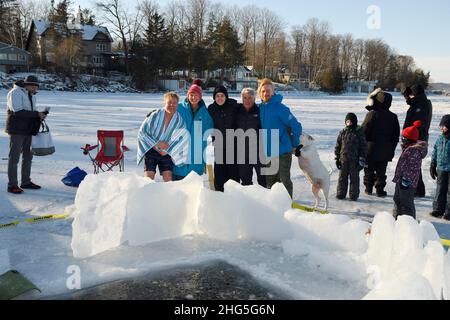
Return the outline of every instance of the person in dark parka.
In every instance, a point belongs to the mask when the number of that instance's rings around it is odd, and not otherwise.
[[[237,119],[237,130],[241,129],[242,130],[241,134],[252,136],[253,140],[249,138],[245,137],[245,143],[237,145],[239,176],[243,186],[253,185],[253,170],[256,170],[258,184],[266,188],[266,183],[265,176],[261,175],[261,170],[262,166],[261,161],[261,157],[259,145],[260,141],[260,133],[261,125],[259,109],[255,102],[256,96],[255,90],[251,88],[246,88],[241,91],[242,104],[238,104]],[[241,163],[241,151],[243,154]]]
[[[377,89],[368,96],[366,109],[369,111],[362,125],[368,145],[368,153],[365,171],[364,182],[366,188],[365,193],[372,196],[374,186],[376,190],[377,197],[386,197],[388,193],[384,190],[387,178],[386,173],[388,162],[391,162],[394,157],[396,148],[398,144],[400,136],[400,126],[397,115],[389,111],[392,103],[392,95],[383,91],[379,88]]]
[[[442,133],[438,138],[433,148],[432,159],[430,167],[430,174],[433,180],[437,180],[437,187],[435,199],[433,205],[433,211],[431,214],[433,217],[440,218],[450,221],[450,114],[443,117],[440,123],[440,129]]]
[[[229,98],[227,89],[223,86],[220,86],[215,88],[213,95],[214,103],[208,106],[208,111],[212,119],[213,119],[214,127],[221,135],[223,139],[219,139],[215,136],[213,141],[215,149],[214,178],[215,190],[223,192],[224,190],[224,185],[229,179],[239,182],[239,173],[236,158],[236,151],[234,135],[234,131],[236,127],[236,117],[238,108],[236,100]],[[232,134],[231,139],[227,138],[227,132]],[[219,141],[223,141],[223,145],[219,145]]]
[[[358,121],[357,116],[353,113],[348,113],[345,119],[346,128],[339,133],[335,149],[336,165],[340,172],[337,189],[337,199],[342,200],[346,198],[350,177],[350,200],[357,201],[360,194],[360,171],[364,168],[367,154],[367,144],[364,132],[361,127],[358,126]]]
[[[404,124],[403,129],[413,126],[415,121],[421,121],[422,125],[419,129],[419,141],[424,141],[428,143],[429,139],[429,130],[432,118],[432,102],[427,98],[423,85],[417,84],[410,87],[407,87],[402,90],[403,97],[404,96],[409,107]],[[426,192],[421,171],[415,197],[425,197]]]

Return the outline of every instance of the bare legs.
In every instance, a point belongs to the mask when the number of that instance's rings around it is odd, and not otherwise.
[[[172,171],[166,171],[162,173],[163,180],[164,182],[168,182],[172,181]],[[145,174],[145,177],[152,179],[150,180],[155,180],[156,172],[152,171],[145,171],[144,176]]]

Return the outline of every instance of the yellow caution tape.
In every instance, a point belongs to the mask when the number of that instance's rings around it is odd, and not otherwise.
[[[0,229],[3,228],[13,227],[17,226],[20,222],[21,221],[13,221],[13,222],[5,224],[0,224]]]
[[[22,221],[17,220],[9,223],[4,224],[0,224],[0,229],[5,228],[11,227],[15,227],[20,224],[23,223],[33,223],[46,221],[53,220],[65,219],[69,217],[69,215],[67,214],[51,214],[53,215],[37,216],[39,217],[28,218]]]
[[[325,210],[317,209],[303,205],[301,205],[297,203],[292,203],[292,207],[293,209],[297,209],[308,212],[316,212],[322,214],[329,214],[329,212]]]
[[[55,214],[51,215],[48,215],[36,217],[25,219],[25,222],[31,223],[38,222],[46,220],[51,220],[64,219],[68,217],[68,215],[67,214],[63,214],[57,215],[59,214]]]

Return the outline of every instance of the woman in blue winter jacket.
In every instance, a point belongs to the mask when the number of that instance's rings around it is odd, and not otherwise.
[[[184,179],[190,172],[195,172],[199,175],[203,175],[206,170],[206,160],[204,155],[207,145],[207,132],[213,128],[213,122],[208,112],[206,105],[202,98],[202,94],[201,81],[196,80],[188,91],[188,96],[185,101],[184,101],[178,105],[178,111],[185,122],[187,131],[190,133],[189,148],[187,160],[186,164],[175,166],[173,169],[173,180],[176,181]]]

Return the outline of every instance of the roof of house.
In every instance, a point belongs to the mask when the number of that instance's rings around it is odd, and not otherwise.
[[[82,39],[87,41],[93,40],[98,33],[102,33],[112,42],[114,42],[107,28],[102,26],[96,26],[77,24],[70,24],[70,22],[67,26],[69,30],[76,31],[80,31],[82,34]],[[33,20],[35,26],[39,35],[41,35],[47,30],[50,25],[50,22],[41,20]]]
[[[4,51],[10,49],[14,49],[14,50],[23,52],[25,54],[29,54],[29,52],[27,51],[12,45],[6,43],[0,42],[0,51]]]

